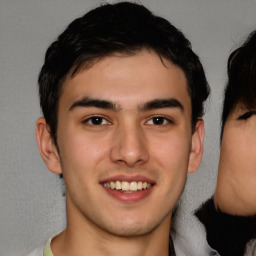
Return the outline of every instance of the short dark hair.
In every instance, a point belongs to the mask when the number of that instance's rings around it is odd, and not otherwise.
[[[222,117],[221,138],[222,140],[223,130],[227,119],[232,112],[240,105],[247,109],[254,109],[256,106],[256,31],[253,31],[248,37],[244,43],[239,48],[232,52],[228,60],[228,81],[225,89],[223,106]]]
[[[205,75],[203,68],[197,55],[192,51],[190,42],[184,36],[180,31],[163,18],[154,15],[146,8],[142,5],[128,2],[122,2],[115,4],[106,4],[92,10],[83,16],[73,21],[59,37],[56,41],[51,44],[46,53],[45,62],[39,75],[39,90],[41,107],[45,118],[50,127],[52,138],[57,142],[56,132],[57,128],[57,120],[58,104],[61,93],[63,80],[69,75],[73,76],[82,68],[92,64],[104,57],[116,53],[122,53],[132,55],[143,49],[152,50],[162,58],[163,57],[180,67],[184,72],[187,78],[188,90],[191,97],[192,105],[192,127],[194,127],[198,120],[204,113],[204,108],[203,103],[207,98],[210,90]]]

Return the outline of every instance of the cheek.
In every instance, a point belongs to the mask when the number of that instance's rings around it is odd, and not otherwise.
[[[238,140],[236,145],[233,145],[236,151],[237,152],[233,153],[233,157],[237,159],[238,158],[240,163],[247,167],[253,169],[255,172],[256,166],[256,136],[252,133],[247,133],[243,133],[245,134],[239,138],[239,136],[237,136],[237,140]]]
[[[166,136],[161,139],[163,140],[157,140],[157,139],[152,143],[153,147],[151,147],[151,151],[154,151],[151,155],[154,161],[154,158],[163,169],[164,170],[166,170],[167,174],[170,174],[170,169],[172,173],[173,172],[178,172],[182,171],[186,173],[187,171],[188,161],[189,157],[190,147],[189,135],[182,134],[182,136],[180,135],[169,136],[171,137]]]
[[[235,129],[229,128],[226,132],[223,137],[222,141],[221,150],[222,158],[229,166],[233,166],[232,168],[236,169],[253,168],[255,169],[256,163],[256,136],[252,136],[250,132],[240,128]]]
[[[234,164],[235,165],[239,164],[238,155],[239,151],[237,146],[239,142],[240,138],[239,139],[236,135],[235,138],[233,132],[231,129],[228,129],[226,133],[224,134],[223,135],[221,146],[221,156],[224,161],[228,164],[230,165]],[[241,152],[241,147],[240,150]]]
[[[152,153],[153,161],[157,162],[157,167],[159,167],[161,172],[159,183],[160,184],[159,189],[163,199],[166,203],[166,207],[174,207],[180,196],[184,188],[187,176],[190,147],[189,140],[182,139],[178,139],[174,137],[165,141],[161,143],[155,143],[155,150],[153,155]],[[182,136],[186,139],[187,137]]]
[[[64,143],[60,146],[61,165],[66,186],[67,192],[74,202],[78,202],[78,200],[82,200],[87,197],[89,198],[93,196],[92,191],[96,191],[98,188],[98,181],[97,176],[99,167],[105,154],[104,147],[100,141],[94,139],[93,141],[89,138],[85,139],[77,133],[72,136],[67,136]]]
[[[107,149],[105,141],[100,138],[96,138],[92,136],[86,136],[82,131],[81,133],[77,132],[69,132],[68,131],[60,133],[60,139],[61,143],[59,144],[60,154],[62,162],[62,167],[64,168],[63,172],[71,172],[80,176],[87,176],[93,174],[92,170],[94,170],[97,165],[104,159]]]

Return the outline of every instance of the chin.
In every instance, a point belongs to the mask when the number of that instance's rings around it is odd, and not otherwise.
[[[143,236],[151,233],[155,228],[143,227],[122,227],[124,228],[113,229],[109,232],[116,236],[123,237],[134,237]]]
[[[116,236],[123,237],[131,237],[142,236],[147,235],[153,232],[161,224],[160,220],[159,222],[154,221],[146,223],[142,223],[140,220],[140,222],[136,222],[130,223],[132,222],[123,223],[120,225],[119,226],[116,222],[115,224],[111,226],[105,227],[105,231],[112,234]]]

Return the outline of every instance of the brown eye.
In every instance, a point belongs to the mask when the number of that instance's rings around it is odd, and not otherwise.
[[[154,117],[153,119],[152,117],[153,124],[156,125],[161,125],[165,123],[166,121],[166,119],[162,117]]]
[[[149,121],[148,119],[147,124],[152,125],[157,125],[161,126],[159,125],[164,125],[172,122],[168,119],[164,117],[160,116],[154,116],[156,117],[152,117]]]
[[[104,118],[100,116],[93,116],[83,121],[83,123],[88,123],[86,124],[94,125],[96,126],[109,124],[109,122]]]

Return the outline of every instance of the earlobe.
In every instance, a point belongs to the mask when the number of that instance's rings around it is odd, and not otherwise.
[[[192,136],[192,140],[191,147],[190,156],[189,160],[188,173],[192,173],[196,171],[199,167],[202,159],[203,153],[203,144],[205,131],[204,127],[204,123],[203,119],[199,119],[196,125],[195,130]]]
[[[52,172],[58,174],[62,173],[61,168],[59,154],[55,144],[52,137],[50,133],[50,129],[45,119],[41,117],[37,120],[36,125],[36,136],[39,149],[41,156],[46,164],[48,169]]]

